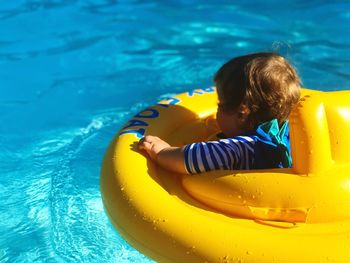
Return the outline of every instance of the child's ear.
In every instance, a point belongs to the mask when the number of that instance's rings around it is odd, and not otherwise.
[[[239,107],[238,111],[239,117],[242,121],[245,121],[248,117],[250,113],[250,112],[249,108],[245,105],[241,104]]]

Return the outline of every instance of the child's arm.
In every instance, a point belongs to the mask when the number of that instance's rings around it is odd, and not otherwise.
[[[145,150],[148,154],[152,160],[153,160],[161,166],[166,169],[178,173],[187,174],[184,163],[184,158],[183,147],[173,147],[164,141],[157,137],[148,135],[141,139],[139,143],[139,149]]]

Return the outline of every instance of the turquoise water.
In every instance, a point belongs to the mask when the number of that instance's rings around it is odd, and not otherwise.
[[[350,88],[350,3],[346,1],[283,1],[244,1],[234,4],[229,1],[197,1],[193,0],[143,1],[62,0],[1,1],[0,6],[0,175],[0,262],[151,262],[147,258],[129,246],[112,227],[103,209],[99,188],[99,174],[102,158],[107,146],[118,129],[139,110],[157,101],[163,96],[212,85],[212,75],[222,63],[234,56],[257,51],[277,51],[288,57],[298,69],[306,87],[323,90],[341,90]]]

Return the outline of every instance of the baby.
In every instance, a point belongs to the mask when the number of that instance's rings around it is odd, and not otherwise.
[[[287,120],[292,109],[300,99],[300,80],[294,68],[281,55],[274,53],[255,53],[231,59],[219,69],[214,78],[218,96],[217,124],[226,138],[216,141],[194,143],[180,147],[173,147],[158,137],[147,135],[139,141],[139,149],[145,150],[152,160],[164,168],[177,173],[193,174],[222,169],[229,170],[254,169],[263,169],[283,167],[291,167],[291,160],[289,138],[289,128]]]

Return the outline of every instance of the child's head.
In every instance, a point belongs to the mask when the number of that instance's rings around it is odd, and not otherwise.
[[[252,131],[260,124],[275,118],[282,124],[288,117],[294,105],[298,102],[300,95],[300,80],[294,68],[288,62],[285,58],[275,53],[256,53],[235,58],[229,61],[219,69],[214,78],[218,93],[219,103],[217,118],[220,125],[224,133],[228,136],[233,136]]]

